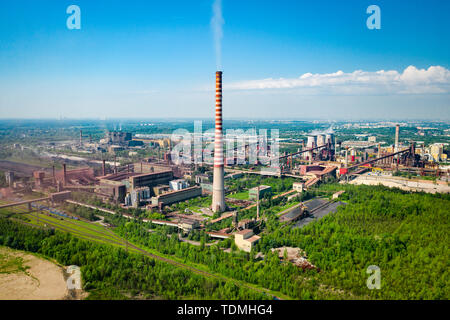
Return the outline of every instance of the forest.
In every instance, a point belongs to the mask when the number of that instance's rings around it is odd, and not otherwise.
[[[227,282],[212,278],[208,278],[137,253],[129,252],[123,249],[79,239],[68,233],[31,227],[0,217],[0,245],[39,254],[52,259],[63,265],[76,265],[81,267],[83,283],[83,289],[91,293],[87,299],[125,299],[130,298],[151,299],[269,299],[267,295]]]
[[[167,238],[167,229],[149,234],[144,223],[115,221],[118,226],[115,231],[122,235],[128,234],[130,240],[163,253],[181,258],[186,262],[205,265],[211,270],[235,279],[258,285],[272,290],[279,291],[293,298],[300,299],[345,298],[373,299],[448,299],[450,294],[449,264],[450,258],[448,229],[450,224],[450,196],[439,194],[412,193],[380,186],[376,187],[331,184],[322,186],[310,194],[329,193],[339,190],[346,190],[339,200],[346,202],[346,206],[339,207],[337,212],[299,229],[288,225],[281,226],[268,204],[261,209],[266,218],[261,241],[250,254],[238,251],[228,239],[210,247],[192,245],[180,242],[175,237]],[[306,251],[309,261],[318,267],[320,271],[304,271],[288,263],[281,262],[269,249],[283,246],[298,247]],[[381,290],[369,290],[366,285],[367,275],[366,270],[370,264],[381,267]],[[257,251],[265,255],[263,261],[255,258]],[[232,247],[232,253],[227,253],[220,249]]]

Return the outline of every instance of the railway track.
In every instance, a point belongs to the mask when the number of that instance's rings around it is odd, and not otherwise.
[[[65,224],[59,223],[45,217],[39,216],[39,221],[44,222],[48,225],[65,232],[68,232],[85,239],[88,240],[106,243],[128,248],[136,252],[138,252],[144,255],[152,258],[192,272],[203,276],[216,279],[222,281],[229,281],[238,286],[259,292],[278,300],[282,300],[281,298],[271,293],[270,290],[262,288],[258,288],[231,278],[211,273],[195,267],[190,266],[185,264],[147,251],[133,244],[122,238],[108,228],[105,228],[105,232],[93,229],[89,229],[89,232],[85,232],[67,225],[73,225],[80,228],[80,225],[66,219],[64,219]],[[30,216],[33,220],[37,220],[36,216],[30,214]],[[29,226],[31,224],[21,221]]]

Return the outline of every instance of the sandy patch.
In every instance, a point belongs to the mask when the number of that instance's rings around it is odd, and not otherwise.
[[[4,247],[0,247],[0,253],[3,257],[3,261],[10,260],[17,257],[22,258],[25,269],[20,270],[17,268],[8,270],[4,273],[0,273],[0,300],[49,300],[72,299],[76,297],[68,291],[66,283],[64,269],[57,265],[49,261],[24,252],[10,249]]]

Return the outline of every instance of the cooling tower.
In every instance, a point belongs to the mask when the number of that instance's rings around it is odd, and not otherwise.
[[[308,136],[307,139],[307,147],[308,149],[313,148],[316,144],[316,138],[318,137],[314,136]]]
[[[214,159],[213,187],[212,206],[212,210],[215,212],[223,212],[226,208],[225,204],[224,185],[224,157],[223,150],[222,117],[222,72],[217,70],[216,75],[216,91],[215,124],[215,136]]]
[[[325,135],[324,134],[321,134],[317,135],[317,146],[321,146],[326,144],[325,137]]]

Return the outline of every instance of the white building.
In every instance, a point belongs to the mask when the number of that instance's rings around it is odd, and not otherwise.
[[[246,252],[250,252],[254,245],[260,240],[260,236],[254,235],[253,230],[249,229],[245,229],[234,234],[235,239],[235,243],[238,248]]]
[[[183,179],[176,179],[178,180],[173,180],[169,182],[169,185],[172,190],[177,191],[182,190],[189,187],[189,185],[187,181]]]

